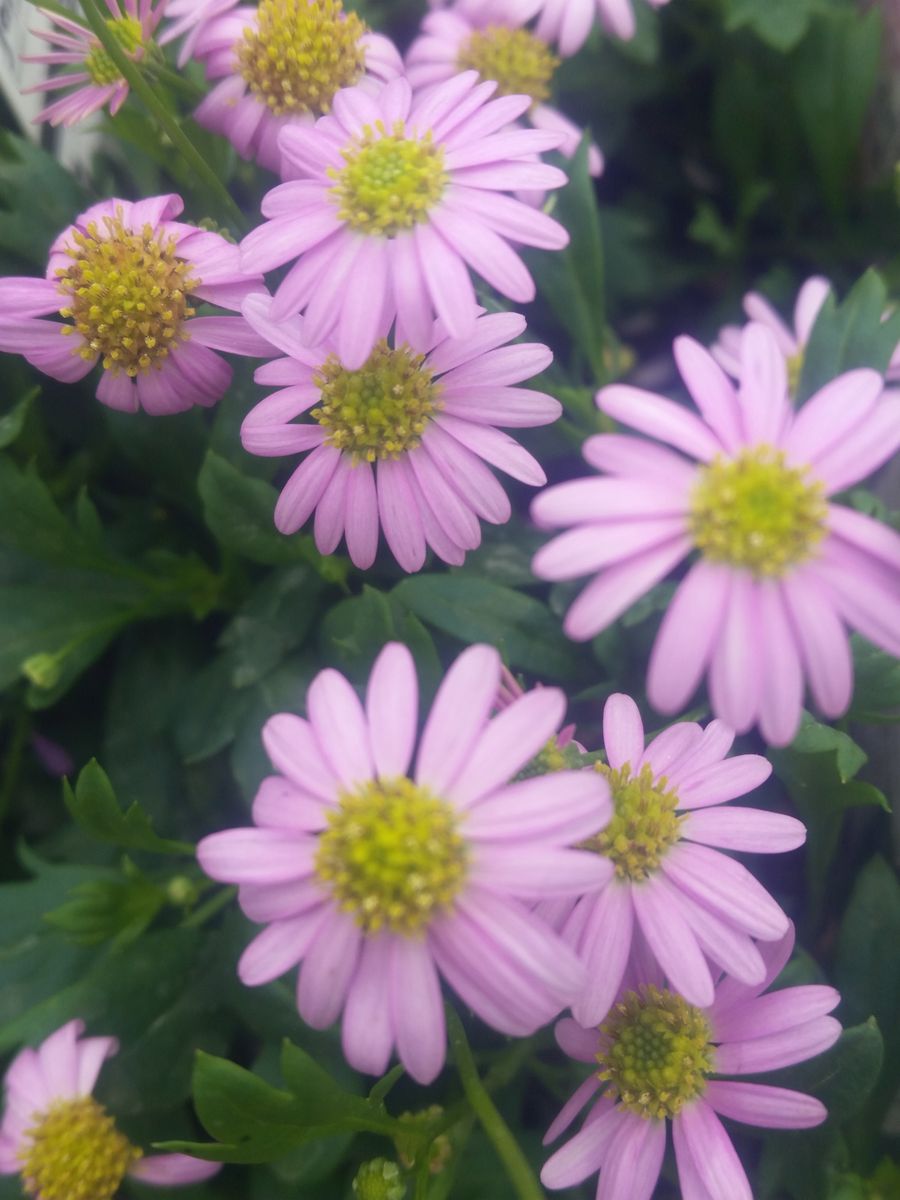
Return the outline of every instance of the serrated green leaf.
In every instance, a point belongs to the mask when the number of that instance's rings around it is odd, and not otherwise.
[[[68,783],[64,782],[64,800],[72,816],[80,826],[99,839],[127,849],[164,854],[193,854],[194,848],[188,843],[164,839],[157,836],[148,817],[136,801],[125,812],[120,808],[109,779],[96,760],[91,760],[79,775],[74,792]]]

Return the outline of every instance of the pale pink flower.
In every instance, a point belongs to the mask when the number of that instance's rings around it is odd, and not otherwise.
[[[575,54],[585,42],[597,17],[604,31],[624,40],[630,40],[636,32],[633,0],[461,0],[468,16],[470,10],[483,6],[484,14],[480,21],[519,24],[537,17],[536,33],[544,39],[558,43],[560,51],[565,57]],[[646,0],[655,8],[663,6],[669,0]],[[440,0],[428,0],[433,7],[444,7]]]
[[[564,172],[533,159],[538,152],[559,146],[559,134],[508,128],[531,104],[526,95],[489,99],[496,87],[469,71],[455,77],[416,101],[405,78],[393,80],[375,97],[358,87],[338,92],[331,113],[311,127],[291,126],[280,133],[284,172],[303,177],[274,189],[263,200],[262,211],[270,219],[243,239],[242,248],[247,267],[266,271],[296,260],[276,291],[272,317],[279,321],[296,312],[304,313],[303,338],[311,347],[333,337],[345,366],[354,370],[367,360],[384,324],[397,315],[403,338],[419,353],[431,347],[435,315],[451,338],[471,338],[480,309],[469,273],[471,267],[502,294],[519,303],[533,300],[536,285],[509,242],[559,250],[569,239],[559,222],[503,193],[513,188],[548,189],[566,184]]]
[[[184,35],[184,40],[180,48],[177,60],[178,66],[183,68],[194,54],[197,39],[210,23],[239,5],[240,0],[169,0],[165,9],[166,23],[158,39],[159,45],[165,45]]]
[[[278,173],[282,168],[278,137],[282,130],[295,124],[310,125],[330,109],[336,92],[352,83],[376,94],[384,82],[403,73],[403,59],[388,37],[370,32],[357,15],[344,13],[340,0],[262,0],[258,7],[230,6],[215,19],[207,19],[191,36],[191,55],[203,63],[209,80],[218,82],[196,110],[195,118],[202,126],[229,139],[240,155]]]
[[[513,386],[547,367],[553,358],[546,345],[506,344],[525,331],[525,318],[504,312],[480,316],[469,339],[448,338],[439,331],[424,356],[411,352],[400,335],[389,340],[386,322],[371,356],[359,370],[347,370],[330,342],[310,350],[301,343],[298,318],[277,325],[269,319],[271,300],[254,295],[242,309],[251,326],[287,355],[257,369],[256,382],[280,386],[249,412],[240,428],[243,445],[252,454],[279,456],[310,451],[285,484],[275,510],[275,524],[283,534],[295,533],[315,511],[315,540],[322,554],[332,554],[344,536],[352,562],[364,570],[375,560],[380,526],[392,553],[406,572],[421,568],[429,545],[443,561],[457,565],[481,542],[481,522],[504,524],[512,514],[509,500],[489,465],[533,487],[547,481],[541,466],[522,446],[495,426],[529,427],[551,423],[562,413],[558,401],[543,393]]]
[[[588,986],[571,1010],[582,1025],[596,1025],[605,1016],[621,986],[637,938],[640,934],[672,985],[692,1004],[707,1005],[713,1001],[713,979],[707,959],[751,986],[764,977],[764,962],[753,940],[773,941],[782,938],[790,922],[779,906],[748,870],[719,850],[775,853],[795,849],[805,842],[806,828],[793,817],[726,803],[758,787],[771,775],[771,763],[754,754],[726,758],[735,735],[718,720],[704,728],[693,722],[674,723],[644,746],[644,728],[635,702],[624,694],[615,694],[606,701],[603,718],[604,744],[608,765],[598,768],[611,785],[614,819],[583,846],[605,857],[609,869],[605,889],[577,900],[556,900],[538,909],[578,953],[587,968]]]
[[[727,977],[719,982],[710,1006],[690,1006],[651,972],[636,969],[602,1029],[585,1029],[569,1018],[556,1025],[557,1040],[567,1055],[598,1068],[575,1092],[547,1132],[545,1144],[564,1132],[596,1093],[600,1092],[581,1129],[547,1161],[540,1177],[551,1190],[573,1186],[600,1170],[597,1196],[605,1200],[651,1200],[657,1184],[671,1124],[680,1191],[685,1200],[753,1200],[750,1184],[720,1117],[763,1128],[804,1129],[821,1124],[828,1114],[819,1099],[782,1087],[725,1078],[777,1070],[812,1058],[830,1048],[840,1036],[841,1025],[828,1014],[841,1000],[834,988],[817,985],[790,987],[763,995],[788,960],[795,940],[792,926],[781,940],[761,948],[767,965],[764,979],[753,988]]]
[[[558,688],[536,689],[491,719],[501,674],[497,650],[483,645],[468,648],[445,675],[418,740],[418,688],[413,660],[406,647],[392,642],[380,653],[369,678],[364,707],[346,678],[332,669],[319,672],[307,692],[308,720],[286,713],[272,717],[263,728],[263,743],[278,774],[264,780],[253,804],[254,827],[212,834],[197,846],[201,866],[213,879],[240,885],[239,900],[247,917],[267,925],[240,958],[239,977],[250,987],[276,979],[302,961],[297,994],[300,1015],[313,1028],[326,1028],[343,1012],[343,1048],[350,1065],[366,1073],[383,1074],[394,1048],[410,1075],[422,1084],[432,1081],[443,1067],[446,1046],[440,976],[490,1026],[512,1036],[525,1036],[553,1018],[583,987],[583,970],[572,952],[522,901],[599,886],[604,875],[597,856],[571,848],[609,807],[606,783],[592,772],[570,771],[515,782],[515,777],[560,726],[566,702]]]
[[[751,322],[742,333],[740,385],[735,387],[708,352],[688,337],[675,340],[675,356],[684,382],[702,417],[667,399],[629,386],[613,385],[598,392],[597,405],[611,417],[667,444],[680,453],[632,436],[604,433],[585,442],[584,457],[609,478],[573,480],[543,491],[532,504],[533,518],[544,527],[573,527],[537,552],[533,568],[542,579],[567,579],[598,572],[565,616],[565,632],[579,641],[597,634],[697,549],[699,553],[667,609],[650,658],[647,688],[651,704],[664,713],[680,712],[706,673],[714,712],[740,734],[758,722],[764,738],[776,745],[789,743],[798,728],[805,682],[821,712],[831,720],[847,710],[854,679],[847,629],[854,629],[889,653],[900,655],[900,537],[886,526],[843,505],[825,500],[868,476],[893,454],[900,443],[900,395],[883,391],[883,380],[874,370],[853,370],[831,381],[795,412],[790,406],[785,359],[770,329]]]
[[[799,379],[808,340],[823,305],[832,288],[828,279],[816,276],[805,281],[798,293],[793,311],[792,326],[787,324],[769,302],[760,293],[750,292],[743,298],[743,308],[749,319],[766,325],[773,333],[780,349],[787,360],[789,379],[794,386]],[[720,330],[718,341],[711,348],[711,352],[720,365],[734,378],[740,378],[740,344],[742,332],[741,327],[728,325]],[[889,382],[900,382],[900,343],[893,353],[886,377]]]
[[[111,116],[117,113],[128,96],[129,86],[94,33],[82,24],[51,10],[40,8],[41,13],[54,25],[50,30],[34,30],[35,34],[54,48],[47,54],[23,56],[25,62],[77,67],[74,72],[57,74],[23,90],[27,92],[49,92],[75,86],[74,91],[48,105],[34,119],[35,123],[47,121],[52,125],[72,126],[107,105]],[[136,63],[144,57],[165,7],[163,0],[105,0],[111,16],[107,20],[107,26],[126,55]]]
[[[118,1042],[112,1037],[83,1038],[84,1022],[74,1019],[51,1034],[37,1049],[25,1048],[13,1060],[4,1078],[5,1108],[0,1134],[0,1175],[21,1174],[24,1191],[40,1200],[42,1187],[60,1196],[65,1189],[102,1200],[110,1200],[126,1175],[143,1183],[164,1187],[194,1184],[215,1176],[222,1166],[179,1154],[144,1155],[118,1131],[113,1120],[91,1095],[104,1061],[118,1052]]]
[[[563,139],[558,149],[569,159],[577,152],[584,131],[554,107],[544,102],[550,95],[552,77],[558,62],[537,36],[517,25],[485,25],[455,9],[430,13],[423,21],[421,34],[412,44],[407,54],[407,77],[415,92],[423,95],[469,66],[477,70],[482,79],[496,79],[499,94],[525,93],[531,96],[533,102],[525,115],[531,126],[560,134]],[[603,157],[598,147],[592,143],[588,153],[588,168],[592,175],[599,176],[603,169]],[[490,65],[495,60],[510,73],[503,79],[500,71],[491,74]]]
[[[104,369],[96,393],[102,404],[133,413],[140,407],[157,416],[215,403],[229,387],[233,370],[215,351],[255,355],[270,353],[269,343],[254,334],[241,315],[194,317],[193,297],[235,311],[247,295],[264,290],[261,276],[242,270],[238,248],[220,235],[174,220],[184,207],[180,196],[165,195],[134,202],[114,198],[94,205],[79,216],[52,244],[45,278],[0,277],[0,351],[20,354],[39,371],[64,382],[78,381],[100,361]],[[43,318],[59,315],[62,321]]]

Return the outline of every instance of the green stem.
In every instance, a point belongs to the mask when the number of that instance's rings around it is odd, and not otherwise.
[[[216,173],[192,142],[174,116],[156,94],[151,84],[144,76],[139,66],[128,57],[108,26],[96,0],[80,0],[89,25],[116,67],[197,176],[206,186],[231,221],[242,231],[246,225],[244,215]]]
[[[237,896],[238,889],[234,887],[226,887],[219,891],[205,903],[196,908],[192,913],[181,922],[181,928],[195,928],[203,925]]]
[[[520,1200],[546,1200],[545,1194],[516,1140],[491,1099],[480,1078],[461,1022],[455,1011],[448,1005],[447,1014],[449,1037],[461,1083],[467,1100],[493,1145]]]

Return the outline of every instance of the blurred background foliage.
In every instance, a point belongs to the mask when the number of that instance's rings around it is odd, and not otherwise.
[[[201,833],[243,822],[265,765],[258,729],[271,712],[301,708],[308,680],[328,663],[361,684],[383,643],[400,638],[414,651],[426,698],[464,642],[494,642],[527,685],[548,680],[566,687],[581,741],[598,747],[602,699],[619,689],[637,696],[651,729],[661,725],[642,700],[645,659],[672,585],[657,588],[586,649],[565,641],[559,623],[572,588],[537,584],[528,565],[540,538],[527,521],[527,489],[512,487],[516,514],[457,570],[435,563],[408,579],[383,557],[365,577],[340,556],[322,560],[307,534],[284,540],[271,525],[279,463],[244,454],[236,430],[259,393],[245,364],[218,409],[158,419],[107,412],[93,398],[93,382],[64,388],[7,355],[0,359],[0,898],[0,1050],[8,1054],[77,1014],[124,1046],[104,1074],[103,1095],[137,1141],[204,1138],[188,1103],[192,1090],[205,1131],[225,1143],[254,1129],[248,1165],[183,1194],[190,1200],[343,1200],[360,1161],[391,1150],[341,1058],[336,1034],[314,1035],[298,1021],[288,980],[251,992],[238,985],[234,965],[252,930],[224,892],[203,881],[189,850]],[[628,45],[597,37],[559,73],[558,106],[591,128],[608,161],[596,191],[579,155],[569,187],[552,202],[574,238],[568,253],[532,257],[540,296],[528,313],[531,334],[548,340],[558,357],[542,383],[565,403],[564,420],[525,439],[555,480],[580,472],[579,443],[602,423],[591,400],[595,385],[617,375],[678,395],[670,339],[683,331],[710,342],[752,286],[785,310],[808,274],[827,274],[844,302],[823,311],[803,380],[866,363],[883,369],[892,344],[880,321],[900,291],[900,218],[895,163],[900,154],[900,110],[896,105],[896,6],[833,0],[676,0],[658,12],[638,1],[639,35]],[[790,968],[791,983],[826,978],[843,990],[844,1039],[827,1055],[788,1073],[830,1104],[829,1124],[810,1133],[736,1138],[761,1200],[897,1200],[900,1172],[891,1161],[900,1143],[900,895],[889,805],[900,771],[891,732],[900,710],[900,666],[857,638],[855,705],[836,727],[808,717],[795,744],[773,756],[777,772],[753,802],[799,813],[811,830],[805,851],[750,863],[797,923],[802,949]],[[0,136],[0,269],[5,274],[41,274],[51,239],[94,198],[182,191],[189,219],[221,218],[139,104],[131,99],[88,165],[73,176],[55,162],[50,132],[39,148],[11,128]],[[577,1076],[554,1050],[550,1031],[512,1047],[473,1024],[469,1030],[479,1066],[531,1160],[541,1162],[540,1136]],[[464,1113],[451,1130],[450,1166],[430,1184],[432,1200],[505,1200],[513,1193],[488,1144]],[[189,134],[254,223],[261,193],[273,182],[186,119]],[[423,13],[419,0],[373,0],[358,5],[372,25],[408,44]],[[402,1079],[388,1098],[391,1112],[459,1103],[460,1087],[451,1070],[427,1094]],[[884,478],[849,501],[889,521],[890,486]],[[327,1109],[333,1120],[310,1135],[308,1113]],[[671,1173],[660,1182],[659,1200],[678,1195]],[[16,1180],[0,1180],[0,1200],[18,1195]],[[290,1113],[273,1137],[274,1111]],[[296,1047],[278,1066],[284,1037]],[[694,716],[709,717],[701,695]]]

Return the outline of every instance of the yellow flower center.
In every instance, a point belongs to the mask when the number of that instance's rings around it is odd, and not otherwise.
[[[787,467],[783,453],[763,444],[740,452],[734,459],[719,457],[701,469],[691,498],[690,529],[697,547],[707,559],[748,570],[759,578],[777,578],[809,557],[825,533],[826,508],[822,485],[808,480],[808,469]]]
[[[137,58],[143,47],[143,29],[140,21],[133,17],[107,18],[106,26],[129,58]],[[85,56],[84,67],[94,84],[101,87],[111,85],[122,79],[120,71],[102,45],[98,41]]]
[[[468,849],[459,831],[457,814],[451,805],[404,777],[394,779],[368,782],[353,793],[342,793],[338,807],[328,813],[328,827],[320,836],[314,868],[319,879],[329,887],[343,910],[350,913],[368,934],[384,929],[409,937],[423,930],[435,915],[450,907],[467,877]]]
[[[55,1102],[37,1117],[26,1135],[26,1142],[19,1154],[23,1184],[29,1194],[43,1200],[111,1200],[130,1166],[141,1157],[141,1151],[130,1143],[117,1129],[113,1120],[99,1103],[89,1096]]]
[[[70,297],[68,305],[59,311],[74,322],[64,329],[81,334],[86,341],[80,352],[85,359],[100,355],[104,369],[123,372],[133,377],[163,363],[172,348],[187,337],[182,324],[196,311],[187,304],[188,293],[199,285],[199,279],[189,277],[190,265],[176,257],[175,239],[158,234],[147,224],[138,234],[126,230],[119,216],[105,218],[102,230],[92,221],[85,232],[74,231],[74,246],[66,251],[73,263],[58,272],[59,290]]]
[[[330,192],[337,202],[340,218],[352,228],[371,235],[390,237],[426,221],[430,211],[441,198],[448,181],[442,148],[434,145],[430,133],[422,140],[407,138],[404,121],[397,121],[389,135],[380,120],[375,127],[365,126],[363,134],[341,152],[346,164],[341,168],[329,168],[329,174],[337,181]]]
[[[314,375],[314,382],[321,390],[321,402],[310,414],[328,430],[326,441],[331,445],[351,455],[354,463],[392,458],[416,448],[434,410],[439,407],[439,386],[433,380],[433,374],[424,364],[424,356],[415,354],[406,347],[391,349],[385,340],[380,340],[365,363],[359,370],[345,370],[336,355],[329,356]]]
[[[364,49],[360,42],[368,28],[355,13],[344,13],[341,0],[259,0],[256,28],[247,27],[237,48],[238,67],[249,88],[275,115],[312,113],[319,115],[329,112],[335,92],[358,82],[365,70]]]
[[[596,763],[594,768],[608,780],[615,814],[602,831],[584,843],[582,847],[611,858],[618,878],[639,882],[655,871],[668,850],[679,840],[681,819],[676,813],[678,798],[676,793],[665,788],[665,777],[656,779],[649,764],[645,764],[637,775],[632,775],[630,763],[614,770],[606,764]]]
[[[714,1071],[714,1050],[709,1022],[701,1010],[685,1001],[680,995],[652,986],[643,986],[636,992],[631,990],[613,1009],[608,1019],[600,1028],[600,1046],[596,1056],[600,1069],[598,1073],[622,1105],[645,1119],[663,1119],[676,1117],[685,1104],[704,1094],[707,1077]]]
[[[537,104],[550,98],[552,78],[561,61],[544,42],[525,29],[512,29],[502,26],[489,26],[485,29],[473,32],[461,47],[456,64],[459,71],[474,69],[483,79],[496,81],[498,85],[496,95],[528,95]]]

